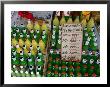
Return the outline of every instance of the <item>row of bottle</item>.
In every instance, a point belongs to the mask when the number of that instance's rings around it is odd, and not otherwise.
[[[30,50],[31,48],[35,51],[37,48],[38,45],[41,48],[41,51],[44,51],[46,49],[47,41],[48,40],[48,35],[46,33],[44,33],[45,32],[45,30],[43,31],[42,38],[39,33],[39,35],[34,35],[34,38],[31,38],[29,34],[26,34],[26,37],[22,34],[22,37],[18,37],[16,36],[11,39],[12,44],[15,48],[18,44],[20,49],[21,48],[21,49],[27,49],[27,50]],[[12,36],[14,36],[13,34]],[[38,36],[39,36],[39,37]],[[41,38],[40,37],[41,37]]]
[[[94,31],[94,27],[93,26],[89,32],[87,31],[87,27],[85,27],[83,31],[83,50],[86,51],[88,50],[93,51],[97,51],[98,49],[97,43],[97,39],[96,35]]]
[[[89,31],[94,25],[94,18],[93,20],[92,16],[88,22],[87,21],[86,17],[81,20],[80,21],[80,16],[76,16],[75,20],[73,22],[72,16],[69,16],[68,20],[66,22],[66,16],[62,16],[61,20],[59,21],[58,17],[55,15],[55,18],[53,20],[53,24],[56,26],[62,25],[66,23],[68,24],[77,23],[81,23],[84,28],[86,25]]]
[[[67,72],[69,76],[70,73],[78,74],[79,72],[84,75],[86,73],[88,73],[90,77],[91,75],[92,77],[92,74],[96,73],[98,77],[100,74],[100,62],[99,57],[95,56],[85,55],[82,56],[82,58],[81,62],[74,62],[62,61],[60,55],[58,54],[51,54],[50,53],[51,57],[50,56],[48,60],[47,71],[47,76],[52,77],[50,76],[54,77],[55,75],[52,74],[57,71],[59,73],[58,76],[63,76],[61,74],[65,72],[66,72],[67,75]]]
[[[11,71],[11,76],[14,77],[42,77],[43,75],[43,69],[39,68],[40,67],[28,66],[29,67],[19,66],[20,67],[13,65]],[[33,68],[34,68],[34,69],[33,70]]]

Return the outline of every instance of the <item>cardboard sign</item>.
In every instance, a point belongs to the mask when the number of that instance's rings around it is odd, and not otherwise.
[[[81,24],[65,24],[62,28],[62,45],[61,50],[62,60],[71,61],[80,61],[81,60],[82,46],[82,34],[83,36],[82,28]]]

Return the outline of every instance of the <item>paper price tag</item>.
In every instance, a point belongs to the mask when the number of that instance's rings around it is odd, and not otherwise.
[[[82,26],[79,24],[65,24],[62,28],[62,46],[61,51],[62,49],[61,53],[62,51],[61,55],[62,53],[62,59],[67,60],[65,61],[70,61],[70,60],[74,61],[81,60],[82,46]]]

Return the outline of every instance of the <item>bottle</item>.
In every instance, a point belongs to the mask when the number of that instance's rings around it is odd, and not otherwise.
[[[57,44],[56,48],[57,46],[57,49],[61,49],[61,38],[59,38]]]
[[[79,17],[78,15],[74,21],[75,24],[79,24],[80,22],[79,21]]]
[[[31,76],[32,77],[36,77],[35,73],[32,71],[30,72]]]
[[[37,21],[35,21],[34,28],[35,31],[38,30],[41,32],[41,28]]]
[[[60,65],[60,59],[58,58],[56,58],[55,65],[56,63],[59,67]]]
[[[32,28],[30,31],[30,37],[31,39],[34,38],[34,30]]]
[[[31,30],[32,28],[33,30],[33,24],[30,19],[28,19],[27,28],[30,32]]]
[[[54,71],[58,71],[59,70],[59,66],[55,64],[54,67]]]
[[[47,73],[46,77],[47,76],[48,77],[52,77],[52,75],[51,71],[48,70]]]
[[[25,43],[24,43],[23,39],[19,39],[19,42],[18,43],[21,48],[22,48]]]
[[[46,46],[47,44],[47,36],[46,35],[42,35],[42,40],[45,44]]]
[[[20,70],[21,77],[25,77],[25,75],[24,71]]]
[[[36,50],[38,45],[38,44],[35,40],[34,38],[32,41],[33,50]]]
[[[27,66],[27,63],[25,58],[24,57],[20,57],[20,65],[23,66]]]
[[[69,77],[74,77],[74,76],[73,72],[69,72]]]
[[[16,77],[15,71],[12,69],[11,72],[11,77]]]
[[[16,31],[16,40],[18,40],[20,36],[20,30],[17,26]]]
[[[37,58],[37,65],[39,66],[43,66],[44,62],[43,62],[42,58],[38,57]]]
[[[21,77],[21,75],[19,71],[17,70],[15,71],[16,77]]]
[[[87,18],[83,18],[81,22],[83,28],[85,28],[87,24],[86,19]]]
[[[67,22],[67,24],[72,24],[73,23],[72,18],[71,16],[70,16]]]
[[[43,23],[41,27],[42,32],[44,29],[46,32],[46,34],[48,34],[48,30],[49,31],[46,24],[45,25],[45,21],[43,21]]]
[[[27,28],[24,27],[22,31],[23,35],[23,40],[25,40],[27,32]]]
[[[57,15],[55,15],[55,17],[53,21],[53,25],[57,27],[59,26],[59,21]]]
[[[25,43],[26,47],[26,49],[28,49],[29,51],[31,43],[29,39],[26,39]]]
[[[28,77],[30,77],[30,74],[28,70],[25,71],[25,76]]]
[[[62,17],[60,21],[60,24],[61,26],[65,24],[66,22],[64,15],[62,15]]]
[[[45,44],[42,40],[41,38],[39,42],[39,47],[41,48],[41,52],[44,52],[46,48]]]
[[[15,48],[18,43],[18,41],[14,38],[13,37],[11,43]]]
[[[35,61],[34,58],[28,57],[28,66],[34,66],[35,65]]]
[[[66,77],[66,72],[62,72],[61,75],[61,77]]]
[[[94,20],[91,16],[91,18],[88,22],[87,25],[88,31],[87,29],[88,32],[91,31],[91,28],[94,27]]]
[[[41,77],[40,73],[38,71],[36,75],[38,76],[36,77]]]
[[[14,65],[19,65],[19,60],[15,57],[17,56],[11,56],[11,64]]]
[[[63,65],[61,67],[61,72],[66,72],[66,67],[67,66]]]
[[[74,67],[72,66],[73,65],[69,66],[69,70],[68,68],[69,72],[74,72]]]
[[[54,77],[59,77],[59,75],[58,71],[55,71],[54,73]]]
[[[52,71],[53,68],[50,62],[48,65],[48,66],[47,70]]]

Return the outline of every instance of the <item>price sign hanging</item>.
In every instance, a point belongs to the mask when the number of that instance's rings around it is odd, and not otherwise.
[[[80,61],[81,60],[82,46],[82,37],[83,35],[82,28],[81,24],[64,24],[66,25],[62,26],[62,41],[61,54],[62,60],[71,61]]]

